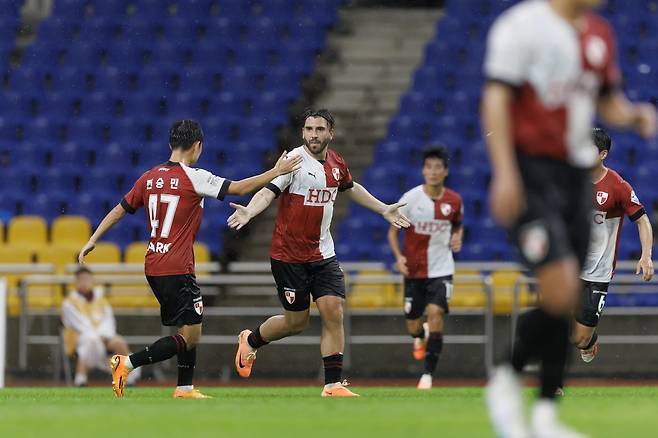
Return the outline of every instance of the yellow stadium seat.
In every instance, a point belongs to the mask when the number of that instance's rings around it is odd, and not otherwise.
[[[145,256],[147,249],[148,245],[148,241],[140,241],[129,244],[124,253],[124,263],[144,263]]]
[[[31,244],[44,245],[47,241],[47,224],[45,220],[38,216],[18,216],[11,219],[8,231],[8,244]]]
[[[384,283],[364,284],[354,283],[347,297],[349,305],[353,307],[391,307],[402,306],[403,302],[402,297],[401,290],[398,285],[390,283]],[[356,274],[360,276],[377,275],[390,275],[391,273],[386,270],[364,270]]]
[[[206,263],[211,261],[210,253],[209,249],[207,245],[201,242],[195,242],[194,247],[195,263]]]
[[[52,244],[62,244],[82,246],[87,242],[91,234],[91,226],[88,220],[82,216],[71,216],[65,215],[56,218],[53,222],[51,228],[51,240]]]
[[[514,287],[517,282],[523,275],[520,271],[501,271],[492,273],[492,279],[494,291],[494,312],[497,314],[509,314],[511,311],[513,298],[512,296]],[[519,289],[519,306],[524,307],[534,304],[535,297],[530,292],[527,284],[523,283]]]
[[[111,242],[104,242],[102,241],[97,243],[93,251],[88,254],[85,258],[85,263],[93,264],[96,263],[121,263],[121,255],[120,248],[115,244]]]
[[[56,274],[63,274],[66,265],[77,262],[77,256],[79,249],[77,246],[70,245],[45,245],[47,246],[42,246],[35,249],[37,261],[40,263],[51,263],[55,265]]]
[[[478,276],[482,274],[476,270],[456,270],[454,277],[454,286],[452,295],[450,301],[450,306],[454,308],[463,307],[471,308],[476,307],[484,307],[486,304],[486,295],[482,281],[462,281],[465,276]],[[462,280],[460,281],[461,276]]]
[[[0,245],[0,264],[31,264],[33,261],[33,251],[29,248],[25,246],[11,245]],[[4,276],[7,280],[9,289],[12,290],[16,288],[20,275],[0,274],[0,276]]]

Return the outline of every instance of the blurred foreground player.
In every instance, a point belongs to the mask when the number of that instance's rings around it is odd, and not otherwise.
[[[84,256],[93,250],[97,241],[127,213],[134,214],[138,208],[145,206],[150,237],[145,259],[145,275],[152,290],[160,304],[162,325],[178,327],[177,334],[161,338],[143,350],[128,356],[115,354],[110,361],[113,379],[113,388],[117,397],[123,397],[125,383],[131,371],[143,365],[156,363],[178,355],[178,383],[173,397],[192,398],[208,398],[193,387],[192,381],[196,359],[196,346],[201,337],[203,306],[200,290],[196,282],[193,244],[201,222],[204,198],[209,197],[221,200],[228,194],[243,195],[262,187],[275,177],[287,174],[297,168],[301,160],[297,158],[288,159],[281,156],[274,168],[262,174],[235,182],[216,176],[205,170],[191,167],[197,162],[202,152],[204,136],[200,124],[190,119],[174,122],[169,132],[169,143],[171,155],[168,161],[145,172],[136,182],[131,190],[113,210],[109,212],[80,253],[79,262],[83,264]]]
[[[272,273],[277,285],[279,299],[284,309],[284,314],[271,317],[253,330],[245,330],[240,333],[235,363],[238,374],[245,378],[250,376],[257,349],[273,341],[299,334],[308,326],[311,296],[316,303],[322,322],[321,348],[325,377],[325,385],[321,393],[323,397],[335,397],[356,396],[341,379],[344,347],[343,310],[345,295],[344,277],[335,255],[333,240],[329,231],[337,192],[347,192],[353,201],[380,214],[390,223],[397,227],[408,227],[410,222],[398,211],[402,204],[387,205],[378,200],[359,184],[353,182],[348,166],[341,155],[328,147],[334,136],[334,117],[326,110],[307,110],[303,116],[302,134],[304,145],[294,149],[289,155],[303,158],[301,168],[295,172],[275,179],[263,189],[256,193],[247,206],[231,204],[236,210],[227,221],[231,228],[240,229],[261,212],[278,196],[279,204],[270,252]]]
[[[92,272],[86,267],[82,266],[75,272],[75,287],[62,303],[63,340],[67,355],[76,357],[76,365],[74,381],[74,386],[83,386],[87,384],[88,372],[93,369],[100,369],[107,372],[107,364],[108,354],[129,355],[129,348],[125,339],[117,334],[116,323],[112,309],[109,303],[103,296],[102,290],[94,287],[94,280]],[[127,384],[133,384],[140,376],[140,369],[128,376]]]
[[[461,251],[463,232],[463,205],[460,195],[443,185],[448,173],[449,154],[445,147],[430,148],[424,152],[422,172],[424,183],[405,193],[398,202],[406,205],[399,210],[410,220],[411,225],[404,233],[404,252],[401,251],[398,236],[400,230],[392,225],[389,229],[388,236],[389,245],[396,259],[396,266],[404,277],[404,310],[409,334],[414,338],[414,346],[413,355],[416,360],[424,360],[424,372],[417,385],[418,389],[431,389],[434,374],[443,346],[444,315],[449,313],[449,304],[455,267],[452,253]],[[423,322],[423,314],[427,312],[427,322]]]
[[[485,69],[487,80],[484,91],[482,110],[493,174],[490,189],[490,203],[494,218],[511,231],[525,263],[538,279],[539,307],[521,316],[517,327],[516,340],[510,357],[493,372],[486,391],[486,397],[495,432],[501,437],[568,438],[584,436],[569,429],[558,421],[554,400],[557,388],[562,385],[569,344],[569,327],[580,289],[580,274],[588,250],[591,215],[591,169],[596,163],[597,152],[590,139],[593,119],[597,111],[604,122],[617,127],[632,128],[645,137],[654,136],[656,131],[656,109],[650,104],[631,104],[619,89],[620,75],[616,62],[614,37],[609,25],[601,18],[592,13],[592,8],[600,4],[601,0],[551,0],[547,1],[525,1],[510,8],[497,19],[489,33]],[[531,359],[540,359],[541,396],[533,407],[530,432],[523,417],[521,390],[518,375]]]

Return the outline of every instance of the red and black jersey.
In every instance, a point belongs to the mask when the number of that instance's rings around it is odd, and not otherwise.
[[[121,206],[132,215],[139,208],[145,205],[146,215],[150,236],[145,258],[145,274],[149,276],[158,276],[188,274],[194,273],[195,265],[193,245],[202,220],[203,197],[211,197],[223,200],[232,181],[214,175],[206,170],[189,167],[183,164],[170,161],[152,168],[143,174],[121,201]]]

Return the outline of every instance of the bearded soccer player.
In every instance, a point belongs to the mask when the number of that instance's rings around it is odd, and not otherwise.
[[[636,274],[642,273],[643,281],[651,281],[654,271],[652,257],[653,234],[651,224],[644,208],[630,185],[614,170],[603,165],[609,154],[612,142],[608,134],[602,128],[595,128],[592,133],[593,141],[599,152],[597,165],[592,176],[594,187],[594,208],[589,249],[581,275],[583,282],[580,305],[576,313],[574,330],[572,335],[574,343],[580,351],[582,360],[587,363],[592,362],[598,351],[598,346],[596,328],[603,310],[609,285],[614,275],[617,255],[617,247],[620,236],[624,215],[637,224],[641,247],[641,255],[636,267]]]
[[[409,218],[411,225],[404,233],[404,252],[401,251],[398,237],[400,229],[391,226],[388,233],[388,241],[396,260],[396,265],[400,273],[404,275],[404,311],[407,323],[407,330],[414,339],[413,357],[417,360],[424,360],[424,372],[418,383],[417,388],[423,390],[432,389],[433,377],[443,346],[444,315],[449,312],[449,304],[455,267],[452,253],[461,251],[463,232],[463,204],[460,195],[446,187],[444,183],[448,173],[449,154],[445,147],[437,147],[426,150],[423,154],[423,165],[422,172],[425,182],[405,193],[398,202],[405,205],[400,211]],[[423,322],[422,318],[426,312],[428,321]]]
[[[240,229],[278,197],[279,205],[271,247],[271,266],[284,314],[271,317],[253,330],[245,330],[240,333],[235,363],[238,374],[245,379],[250,376],[257,350],[271,342],[301,333],[308,325],[311,297],[315,301],[322,321],[321,350],[326,384],[320,394],[324,397],[350,397],[358,396],[347,388],[347,382],[341,381],[344,348],[343,309],[345,297],[344,277],[335,255],[333,240],[329,232],[335,198],[339,192],[346,192],[353,201],[380,214],[390,223],[397,227],[408,227],[410,222],[398,211],[402,204],[386,205],[374,197],[360,184],[353,182],[348,166],[342,156],[328,146],[334,136],[334,119],[328,110],[308,110],[304,113],[302,133],[304,145],[293,150],[289,155],[303,158],[301,168],[293,173],[275,179],[263,189],[256,193],[247,206],[231,204],[236,210],[228,220],[230,228]]]
[[[577,304],[581,282],[579,277],[588,252],[591,216],[591,169],[596,163],[597,152],[590,139],[593,121],[597,112],[604,122],[620,128],[632,128],[645,137],[653,137],[656,132],[656,110],[651,104],[631,104],[620,89],[620,74],[616,62],[614,37],[610,25],[592,11],[602,0],[559,0],[537,1],[526,0],[510,8],[497,19],[490,31],[484,69],[487,80],[483,96],[482,113],[492,170],[490,202],[494,218],[509,229],[527,267],[533,271],[538,281],[539,306],[520,317],[512,353],[492,374],[485,394],[495,432],[501,437],[568,438],[583,437],[557,421],[556,391],[562,384],[569,346],[570,321]],[[540,361],[541,395],[533,408],[529,429],[523,416],[521,389],[518,375],[529,361],[535,359]]]
[[[215,198],[221,200],[227,195],[244,195],[263,186],[276,177],[284,175],[298,168],[301,162],[301,158],[280,158],[273,169],[256,176],[234,182],[215,175],[205,170],[193,167],[202,153],[204,137],[200,124],[192,119],[174,122],[169,131],[169,144],[171,155],[168,161],[152,168],[143,174],[117,206],[104,219],[80,252],[79,262],[83,263],[85,255],[93,250],[97,241],[127,213],[134,214],[139,207],[145,207],[150,236],[145,258],[145,275],[152,290],[160,304],[162,325],[178,327],[177,334],[161,338],[143,350],[127,356],[115,354],[110,361],[113,389],[116,397],[123,397],[125,384],[130,372],[141,366],[166,360],[176,355],[178,360],[178,381],[174,398],[208,398],[193,387],[193,377],[196,360],[196,348],[201,336],[203,305],[200,290],[196,282],[193,246],[201,221],[204,198]]]

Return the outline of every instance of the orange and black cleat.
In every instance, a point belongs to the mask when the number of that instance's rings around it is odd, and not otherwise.
[[[184,390],[176,389],[173,394],[173,398],[183,398],[206,399],[210,399],[214,397],[206,395],[201,393],[198,389]]]
[[[321,394],[322,397],[360,397],[360,395],[353,392],[346,388],[349,384],[346,379],[342,382],[338,382],[330,385],[325,385]]]
[[[236,353],[235,362],[236,370],[240,377],[247,378],[250,376],[253,364],[256,358],[256,351],[248,344],[247,339],[251,332],[251,330],[246,329],[239,334],[238,341],[238,348]]]
[[[116,398],[122,398],[124,394],[124,390],[127,380],[128,375],[130,372],[126,367],[125,362],[128,356],[119,355],[115,355],[111,357],[109,362],[111,370],[112,378],[112,385]]]

